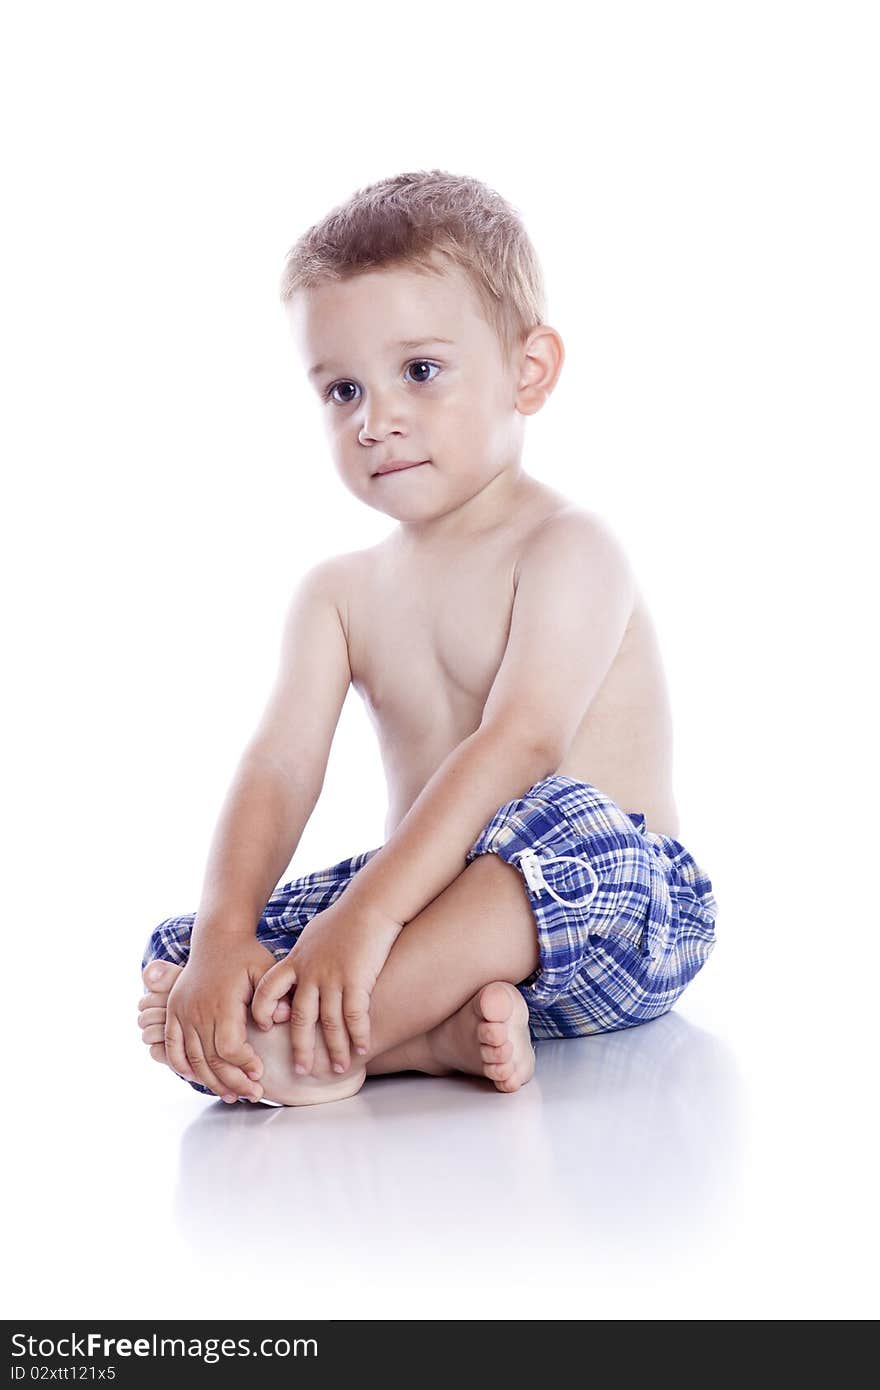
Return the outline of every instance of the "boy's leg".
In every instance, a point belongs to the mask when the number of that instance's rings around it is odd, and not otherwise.
[[[392,951],[373,992],[373,1061],[388,1064],[389,1054],[375,1056],[375,1046],[387,1045],[395,1062],[408,1044],[394,1040],[420,1017],[430,1024],[430,1006],[436,998],[438,1011],[454,1000],[458,978],[466,991],[468,967],[481,979],[521,984],[515,1002],[526,1005],[532,1036],[582,1036],[634,1026],[669,1011],[714,947],[717,906],[709,879],[680,841],[647,831],[644,813],[626,811],[598,787],[575,778],[554,774],[498,810],[469,852],[470,862],[462,875],[399,935],[401,978],[412,992],[408,999],[394,999],[395,957]],[[435,962],[436,974],[419,975],[425,963],[411,967],[403,953],[412,928],[411,947],[431,939],[433,935],[444,940],[444,958]],[[538,963],[541,968],[534,980],[526,979]]]
[[[368,1076],[412,1069],[440,1074],[458,1070],[485,1075],[501,1090],[513,1090],[530,1078],[535,1067],[526,1001],[514,986],[532,974],[540,962],[536,926],[520,872],[493,853],[476,857],[452,883],[402,929],[372,991],[370,1007],[370,1045],[365,1058],[352,1056],[349,1074],[365,1065]],[[304,1078],[295,1077],[285,1022],[266,1034],[249,1024],[248,1039],[261,1056],[269,1038],[277,1052],[274,1062],[289,1070],[294,1090]]]
[[[482,854],[400,932],[376,983],[370,1003],[371,1043],[366,1059],[356,1059],[371,1075],[396,1070],[465,1070],[486,1074],[497,1083],[490,1062],[507,1064],[514,1049],[533,1053],[528,1038],[528,1010],[521,995],[501,982],[513,986],[533,973],[539,960],[536,926],[520,872],[494,854]],[[249,1025],[248,1038],[265,1061],[265,1048],[282,1044],[279,1024],[268,1035]],[[498,986],[482,998],[485,985]],[[315,1078],[305,1078],[312,1091]]]
[[[400,932],[373,990],[370,1008],[371,1044],[367,1054],[367,1071],[371,1073],[370,1063],[400,1045],[421,1037],[458,1012],[485,984],[502,980],[514,985],[527,978],[539,964],[536,924],[519,871],[493,854],[483,854],[471,862],[462,873]]]
[[[366,1063],[370,1071],[425,1069],[426,1040],[460,1041],[465,1023],[473,1058],[476,1042],[494,1044],[492,1019],[507,1020],[508,1036],[515,1033],[521,1049],[530,1048],[528,1023],[542,1028],[541,1011],[553,1004],[552,1030],[535,1036],[577,1036],[629,1027],[668,1012],[713,948],[717,908],[710,881],[679,841],[646,831],[643,812],[627,812],[595,786],[558,773],[535,785],[527,796],[500,808],[472,847],[465,871],[401,931],[378,978],[371,999],[371,1045]],[[249,1039],[265,1059],[261,1043],[271,1045],[278,1075],[288,1082],[290,1050],[289,1030],[283,1025]],[[336,893],[369,855],[312,878]],[[454,1061],[451,1069],[481,1071],[499,1084],[491,1070]],[[540,893],[529,895],[524,884],[536,875]],[[360,1058],[350,1069],[365,1075]]]
[[[367,1056],[367,1075],[413,1070],[443,1075],[455,1070],[486,1075],[500,1090],[515,1090],[532,1076],[535,1058],[529,1032],[528,1009],[522,996],[513,986],[528,977],[539,963],[536,927],[519,872],[494,854],[480,856],[401,932],[377,981],[371,1000],[371,1044]]]
[[[520,992],[508,982],[491,982],[483,987],[454,1014],[424,1034],[400,1044],[372,1059],[366,1069],[367,1075],[373,1076],[396,1072],[417,1071],[435,1075],[463,1072],[488,1077],[501,1091],[514,1091],[530,1080],[535,1068],[535,1053],[531,1038],[528,1009]]]

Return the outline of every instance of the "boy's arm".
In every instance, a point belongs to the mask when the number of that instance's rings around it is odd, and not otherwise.
[[[192,932],[188,969],[181,973],[168,1000],[165,1043],[169,1061],[183,1075],[190,1073],[218,1094],[255,1095],[254,1062],[260,1072],[259,1060],[246,1042],[247,1008],[257,982],[273,959],[254,942],[258,918],[291,857],[320,794],[333,736],[350,682],[347,643],[335,597],[342,556],[316,566],[302,578],[292,598],[285,621],[277,679],[260,722],[243,753],[219,817],[210,848],[201,897]]]
[[[212,932],[253,935],[264,905],[287,866],[320,795],[334,734],[351,681],[347,643],[337,600],[340,566],[346,557],[334,557],[314,567],[299,581],[286,615],[275,684],[262,717],[242,755],[217,823],[209,854],[193,936],[194,945]]]
[[[481,725],[443,761],[388,841],[361,869],[341,900],[355,910],[405,925],[464,870],[466,853],[497,808],[556,770],[604,680],[621,644],[636,597],[636,582],[620,542],[598,517],[579,510],[550,517],[535,533],[522,556],[506,651],[485,705]]]

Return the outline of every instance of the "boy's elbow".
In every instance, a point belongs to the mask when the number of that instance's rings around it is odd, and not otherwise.
[[[500,756],[509,759],[534,771],[533,782],[552,775],[564,757],[565,747],[541,721],[519,718],[499,717],[481,725],[479,731],[494,740]]]

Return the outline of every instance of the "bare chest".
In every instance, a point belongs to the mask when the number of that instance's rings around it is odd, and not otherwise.
[[[353,680],[376,731],[390,794],[386,833],[391,834],[439,765],[458,744],[476,730],[506,647],[515,596],[515,572],[520,546],[510,539],[485,543],[464,554],[407,561],[380,551],[367,552],[349,597],[349,651]],[[672,724],[666,682],[653,623],[640,595],[621,644],[602,686],[581,721],[558,771],[597,785],[626,810],[645,812],[648,829],[676,836],[679,825],[671,785]],[[591,595],[580,595],[578,602],[590,603]]]
[[[438,560],[407,563],[377,554],[372,565],[365,565],[349,606],[349,645],[353,679],[385,747],[411,748],[424,739],[430,748],[446,747],[442,755],[475,730],[505,650],[514,598],[515,552],[488,545],[446,565]]]

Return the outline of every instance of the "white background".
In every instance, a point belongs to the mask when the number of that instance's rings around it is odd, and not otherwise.
[[[878,358],[877,61],[874,6],[848,3],[453,5],[153,4],[34,4],[6,9],[0,41],[4,201],[2,275],[5,921],[8,1117],[5,1236],[9,1316],[516,1316],[875,1317],[877,850],[875,496]],[[532,1084],[510,1098],[448,1079],[391,1078],[343,1105],[279,1113],[299,1167],[249,1119],[200,1097],[149,1061],[135,1024],[141,950],[157,921],[195,908],[215,814],[274,677],[282,615],[296,578],[323,555],[372,544],[394,524],[353,500],[336,477],[276,295],[284,253],[299,234],[358,186],[420,167],[478,176],[519,208],[545,267],[550,317],[568,352],[556,393],[527,429],[526,469],[607,518],[626,544],[658,625],[672,697],[681,837],[710,874],[720,907],[717,952],[676,1010],[688,1037],[686,1073],[649,1091],[660,1122],[645,1130],[638,1086],[615,1113],[615,1066],[596,1108],[590,1039],[551,1047]],[[322,798],[290,867],[301,873],[382,843],[385,788],[369,722],[352,691],[340,723]],[[538,1190],[522,1179],[535,1097],[550,1144],[577,1112],[567,1163],[596,1218],[567,1265],[547,1259],[547,1217],[562,1168],[550,1165]],[[445,1259],[422,1237],[437,1195],[436,1153],[455,1134]],[[393,1118],[430,1092],[436,1144],[416,1162]],[[602,1205],[610,1149],[627,1157],[641,1204]],[[656,1062],[648,1028],[621,1046],[642,1079]],[[503,1224],[482,1229],[494,1165],[505,1175]],[[681,1103],[701,1118],[700,1138],[666,1141]],[[297,1219],[324,1196],[329,1221],[298,1245]],[[473,1134],[497,1123],[497,1146],[475,1161]],[[373,1245],[357,1251],[350,1234],[368,1211]],[[692,1203],[688,1183],[709,1164],[715,1181]],[[389,1174],[408,1173],[404,1212]]]

